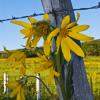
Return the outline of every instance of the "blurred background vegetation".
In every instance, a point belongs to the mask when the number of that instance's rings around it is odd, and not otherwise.
[[[90,42],[84,43],[86,42],[82,43],[82,45],[81,45],[84,51],[86,56],[100,56],[100,39],[95,40]],[[27,57],[31,57],[35,55],[34,54],[32,51],[28,51],[24,49],[18,49],[21,51],[25,50],[27,55]],[[7,52],[1,51],[0,52],[0,58],[5,58],[9,56]],[[40,47],[41,48],[36,48],[39,50],[43,49]],[[4,46],[4,48],[5,48],[5,47]]]
[[[89,56],[89,55],[94,56],[100,56],[100,39],[99,39],[86,43],[82,43],[82,47],[85,53],[85,54]]]
[[[86,57],[84,59],[85,66],[87,75],[89,82],[90,86],[94,96],[94,100],[100,100],[100,39],[97,40],[96,40],[86,43],[82,43],[82,47],[85,53]],[[19,67],[17,64],[16,66],[12,63],[14,62],[9,62],[4,59],[5,57],[6,59],[9,55],[6,51],[6,49],[5,51],[1,51],[0,54],[0,59],[1,57],[0,62],[0,100],[16,100],[14,99],[7,99],[7,97],[4,93],[3,95],[3,73],[6,72],[9,76],[9,80],[17,80],[20,76],[19,71]],[[27,100],[36,100],[36,88],[35,83],[36,85],[36,79],[31,79],[26,86],[26,88],[28,91],[28,95],[27,98],[26,96]],[[18,50],[22,51],[24,50],[27,56],[26,63],[27,68],[26,66],[27,71],[26,74],[29,75],[33,75],[32,70],[35,68],[32,65],[32,57],[36,55],[32,52],[32,51],[24,49],[20,49]],[[46,82],[46,84],[54,94],[55,96],[56,98],[57,96],[56,89],[55,85],[54,80],[50,80],[47,76],[47,75],[45,74],[49,72],[43,72],[43,74],[41,74],[41,77],[44,82]],[[42,100],[52,100],[46,89],[45,89],[43,85],[41,85],[41,96]],[[41,50],[43,48],[37,48],[37,51],[38,49],[41,53]],[[3,48],[5,49],[7,48]]]

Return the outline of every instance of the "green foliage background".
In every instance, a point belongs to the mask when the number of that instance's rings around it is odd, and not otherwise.
[[[100,55],[100,39],[97,39],[99,40],[95,40],[87,43],[82,43],[82,47],[86,55],[90,55],[95,56],[93,55],[98,56]]]

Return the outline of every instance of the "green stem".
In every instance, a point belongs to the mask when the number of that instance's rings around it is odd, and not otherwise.
[[[44,86],[47,90],[50,95],[53,96],[53,94],[43,81],[43,80],[38,77],[34,76],[27,76],[27,78],[33,77],[34,78],[39,79]]]
[[[55,58],[54,62],[55,60],[56,70],[60,73],[60,77],[57,79],[55,78],[60,86],[62,94],[64,100],[66,100],[66,95],[65,91],[64,82],[62,74],[62,70],[61,66],[62,68],[61,63],[61,59],[60,52],[61,54],[60,49],[58,53],[59,54],[54,55],[54,60]]]
[[[50,25],[54,30],[56,27],[52,25]]]

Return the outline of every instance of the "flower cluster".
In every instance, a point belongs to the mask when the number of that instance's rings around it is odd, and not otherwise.
[[[43,44],[44,53],[46,56],[50,56],[50,54],[52,46],[52,38],[55,38],[56,42],[56,52],[54,53],[58,53],[59,49],[60,48],[61,48],[63,55],[66,61],[69,62],[71,59],[71,53],[69,52],[73,51],[76,55],[83,57],[84,57],[84,54],[82,49],[81,48],[74,40],[79,40],[87,42],[93,40],[93,37],[90,37],[83,34],[80,32],[87,30],[89,27],[89,25],[78,25],[77,22],[79,19],[80,15],[81,14],[77,13],[77,18],[75,22],[71,22],[71,17],[68,15],[64,17],[61,23],[61,26],[59,27],[53,27],[52,29],[51,25],[52,26],[50,22],[50,19],[48,14],[46,14],[43,16],[43,20],[42,21],[38,21],[34,18],[30,17],[27,19],[31,22],[29,23],[28,23],[20,21],[12,21],[10,22],[24,27],[25,28],[21,30],[21,33],[23,33],[25,37],[25,38],[29,38],[27,40],[26,47],[28,48],[33,47],[35,48],[37,44],[41,37],[45,38],[44,39],[44,46]]]
[[[42,21],[38,21],[34,18],[30,17],[28,17],[28,19],[30,23],[19,21],[11,21],[11,23],[19,25],[25,28],[23,29],[20,30],[20,31],[23,35],[24,33],[24,37],[27,38],[26,48],[36,47],[37,43],[41,38],[43,36],[44,37],[50,33],[50,28],[49,23],[50,21],[49,16],[50,15],[46,14],[43,16],[43,20]]]
[[[61,64],[57,64],[57,62],[61,62],[54,56],[60,53],[64,54],[63,55],[63,58],[68,62],[70,62],[71,58],[71,52],[74,52],[77,56],[84,57],[84,53],[80,46],[74,41],[76,40],[88,42],[93,40],[93,37],[90,37],[81,33],[83,31],[87,30],[89,27],[89,25],[78,25],[77,23],[80,17],[80,15],[78,12],[77,15],[76,21],[72,22],[71,21],[71,17],[68,15],[64,17],[59,27],[56,27],[52,25],[48,14],[44,14],[43,17],[44,18],[40,21],[39,21],[34,18],[30,17],[28,18],[29,22],[18,21],[14,20],[10,22],[12,23],[23,27],[24,28],[19,31],[24,35],[24,38],[28,40],[26,40],[26,45],[25,47],[30,50],[32,49],[36,50],[37,46],[37,44],[42,37],[44,40],[42,51],[42,53],[38,52],[37,50],[36,55],[32,60],[33,60],[32,66],[35,68],[32,70],[34,74],[40,73],[46,71],[44,70],[49,70],[48,72],[49,80],[52,79],[54,79],[54,77],[58,77],[61,76],[61,66],[60,68],[58,67],[62,65]],[[20,70],[23,76],[24,75],[25,77],[26,73],[26,67],[25,60],[26,56],[25,53],[19,51],[15,52],[14,52],[8,59],[22,64]],[[17,97],[17,100],[25,100],[24,91],[23,85],[16,83],[12,84],[10,83],[8,87],[13,87],[13,90],[11,94],[11,97]],[[54,44],[52,40],[53,38],[56,42],[55,43],[56,48],[55,52],[52,52],[52,48]]]

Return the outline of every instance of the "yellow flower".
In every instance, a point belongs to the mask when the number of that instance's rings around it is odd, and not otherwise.
[[[42,21],[38,21],[34,18],[30,17],[28,17],[28,19],[30,22],[30,23],[19,21],[14,21],[16,20],[12,21],[11,22],[11,23],[19,25],[23,27],[25,28],[21,30],[20,30],[23,35],[24,33],[25,38],[28,38],[26,44],[26,46],[27,48],[32,47],[36,47],[36,46],[38,42],[42,36],[47,35],[50,33],[49,20],[50,22],[49,15],[48,14],[44,14],[43,19]]]
[[[26,67],[25,62],[26,56],[24,52],[18,51],[13,52],[10,56],[9,56],[7,60],[13,62],[11,61],[15,62],[16,65],[17,63],[18,67],[20,64],[20,74],[25,75],[26,71]]]
[[[80,16],[78,12],[77,17],[78,15],[77,21],[70,23],[70,17],[69,15],[64,17],[63,19],[60,27],[58,27],[49,34],[45,43],[44,44],[44,53],[48,56],[50,52],[51,44],[51,39],[56,36],[57,36],[56,42],[56,46],[57,50],[56,52],[57,54],[61,45],[61,49],[65,59],[69,62],[71,58],[71,54],[70,51],[72,51],[77,55],[83,57],[84,57],[84,54],[82,50],[78,44],[73,41],[73,39],[80,40],[87,42],[93,40],[93,37],[90,37],[85,35],[81,33],[80,32],[85,30],[89,28],[89,26],[87,25],[77,25],[77,22]]]
[[[58,77],[59,75],[59,73],[54,70],[54,63],[52,59],[48,58],[44,55],[38,54],[38,57],[36,57],[32,59],[33,63],[33,68],[34,66],[33,71],[33,73],[36,73],[34,74],[39,73],[49,70],[49,74],[51,77],[51,74],[54,79],[54,76]]]
[[[24,52],[18,51],[16,51],[12,53],[8,58],[9,61],[20,62],[23,60],[25,60],[26,56]]]
[[[7,87],[13,91],[10,93],[10,96],[11,98],[16,97],[16,100],[25,100],[24,87],[22,85],[15,81],[10,81],[9,83],[8,81]]]

